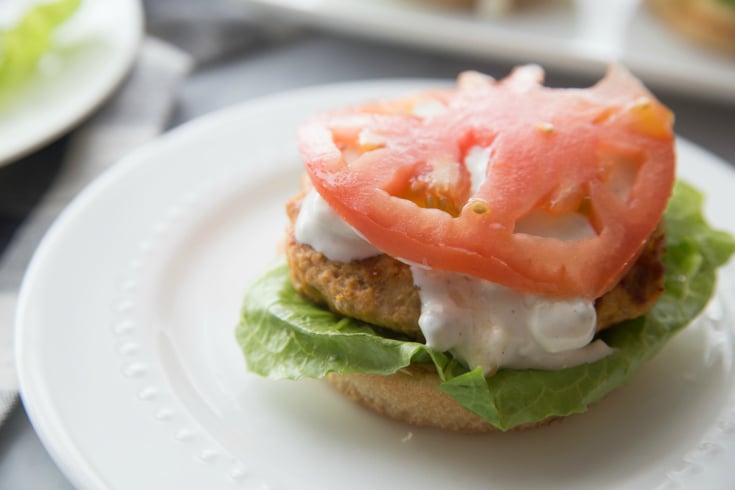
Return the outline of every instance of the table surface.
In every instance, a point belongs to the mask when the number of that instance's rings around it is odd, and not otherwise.
[[[307,30],[267,35],[256,28],[253,35],[245,35],[251,27],[246,17],[221,15],[220,20],[226,19],[226,29],[216,29],[221,41],[217,50],[191,41],[202,32],[186,28],[185,22],[167,17],[175,6],[172,0],[146,2],[149,31],[187,49],[199,62],[196,69],[183,84],[169,126],[173,127],[204,114],[255,97],[297,87],[349,80],[406,77],[452,78],[461,70],[472,69],[500,75],[508,72],[513,63],[465,58],[438,54],[412,48],[391,46],[378,42],[351,39]],[[68,489],[73,487],[48,456],[29,422],[20,403],[0,430],[0,489]],[[66,137],[0,171],[0,254],[18,226],[33,208],[63,161]],[[715,102],[664,92],[656,94],[677,114],[677,133],[726,160],[735,164],[735,105]],[[585,86],[594,81],[589,78],[551,70],[547,77],[549,85]],[[222,39],[222,32],[230,32],[230,39]]]

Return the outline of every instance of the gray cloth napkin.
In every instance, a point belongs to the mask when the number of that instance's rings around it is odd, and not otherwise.
[[[177,86],[188,73],[192,63],[188,55],[166,43],[148,37],[143,42],[137,59],[129,75],[118,90],[96,114],[75,131],[69,145],[64,164],[51,188],[17,233],[0,260],[0,425],[4,420],[17,399],[18,386],[14,364],[13,345],[13,328],[16,300],[23,275],[37,245],[55,218],[80,190],[133,148],[152,139],[164,129],[175,101]]]

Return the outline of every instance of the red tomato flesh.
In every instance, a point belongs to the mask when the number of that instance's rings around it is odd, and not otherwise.
[[[332,208],[377,248],[398,259],[438,269],[468,274],[523,291],[551,296],[597,298],[615,285],[633,262],[660,219],[674,184],[675,162],[671,113],[622,67],[613,65],[604,79],[588,89],[554,89],[540,85],[543,74],[537,66],[518,67],[509,77],[498,82],[472,73],[461,74],[457,88],[428,92],[409,99],[376,103],[316,117],[299,130],[299,149],[314,187]],[[473,174],[465,159],[472,148],[485,149],[488,164]]]

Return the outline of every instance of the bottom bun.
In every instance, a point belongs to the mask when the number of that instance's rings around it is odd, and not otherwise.
[[[460,432],[474,433],[494,431],[498,429],[477,415],[465,409],[456,401],[438,388],[440,381],[433,365],[412,365],[394,374],[386,376],[356,373],[352,374],[330,374],[325,378],[332,386],[345,395],[369,409],[385,416],[417,426],[431,427]],[[546,425],[557,418],[553,417],[540,421],[516,426],[511,430],[522,430]]]

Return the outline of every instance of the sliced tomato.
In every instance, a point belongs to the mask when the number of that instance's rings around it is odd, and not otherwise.
[[[474,73],[461,74],[457,88],[431,92],[393,102],[384,102],[318,116],[303,126],[299,133],[300,151],[313,185],[333,209],[376,247],[395,258],[433,268],[469,274],[519,290],[558,297],[600,297],[620,280],[661,218],[674,182],[675,162],[671,113],[623,68],[613,65],[604,79],[589,89],[555,89],[541,86],[543,71],[533,65],[516,69],[509,77],[498,82]]]

